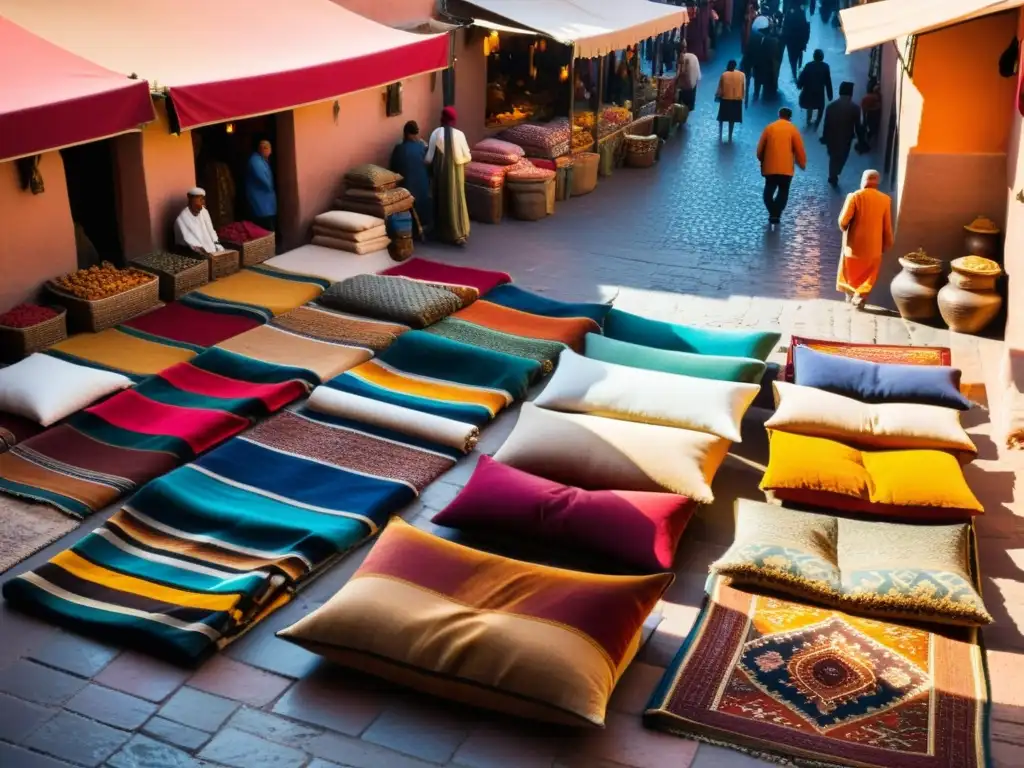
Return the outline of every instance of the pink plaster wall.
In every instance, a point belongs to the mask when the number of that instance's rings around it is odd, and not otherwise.
[[[170,133],[163,102],[157,99],[156,106],[157,119],[144,128],[141,135],[141,160],[144,173],[144,182],[146,205],[146,220],[137,219],[135,226],[144,228],[133,232],[132,242],[141,248],[148,242],[150,250],[167,247],[173,221],[186,203],[186,191],[196,184],[195,168],[191,136],[188,132],[178,135]],[[144,229],[147,225],[149,229],[148,241]]]
[[[37,196],[21,189],[15,162],[0,163],[0,313],[36,295],[41,284],[46,280],[76,269],[77,261],[73,224],[68,197],[63,165],[59,152],[50,152],[42,155],[40,168],[45,184],[45,192]]]
[[[153,241],[146,185],[146,171],[143,161],[143,133],[132,133],[116,137],[112,142],[114,169],[117,194],[116,205],[121,236],[126,260],[153,251]]]

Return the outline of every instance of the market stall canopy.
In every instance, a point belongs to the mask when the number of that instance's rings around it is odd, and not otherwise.
[[[154,112],[147,84],[106,69],[52,44],[4,18],[0,17],[0,118],[0,162],[117,135],[139,129],[140,125],[154,119]]]
[[[175,3],[157,0],[0,0],[0,14],[52,43],[123,75],[135,72],[155,89],[167,92],[180,130],[280,111],[387,84],[449,66],[448,35],[423,36],[387,27],[347,10],[329,0],[295,0],[266,6],[246,0],[219,0],[207,3]]]
[[[449,3],[449,12],[475,18],[481,13],[492,16],[491,20],[529,28],[561,43],[574,46],[576,58],[592,58],[623,49],[642,40],[679,27],[687,22],[687,14],[685,8],[642,0],[471,0],[457,3],[464,11],[456,10],[456,3]]]
[[[848,53],[872,47],[905,36],[924,33],[980,17],[1018,8],[1024,5],[1024,0],[887,0],[853,7],[840,12],[842,28],[846,37]]]

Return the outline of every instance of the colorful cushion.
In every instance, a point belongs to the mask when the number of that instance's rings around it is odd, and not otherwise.
[[[27,419],[46,427],[90,405],[101,398],[132,386],[132,380],[120,374],[76,364],[41,353],[36,353],[10,366],[0,369],[0,410]]]
[[[529,402],[522,405],[518,421],[510,436],[495,455],[496,460],[530,473],[562,483],[592,490],[667,491],[687,496],[700,503],[714,501],[710,483],[729,450],[730,441],[704,433],[671,427],[630,422],[589,415],[561,413],[541,408]]]
[[[696,505],[690,499],[676,494],[622,491],[589,491],[548,480],[502,464],[485,455],[481,457],[470,480],[456,498],[432,519],[435,524],[455,528],[507,534],[545,541],[612,559],[629,567],[645,571],[671,570],[676,547]]]
[[[672,580],[671,574],[648,576],[614,576],[586,574],[507,559],[439,539],[394,518],[349,582],[323,606],[278,635],[338,663],[435,695],[521,717],[573,725],[603,726],[608,700],[619,678],[640,647],[642,624]]]
[[[760,487],[778,499],[842,510],[928,520],[957,519],[984,512],[983,508],[968,486],[956,458],[948,452],[922,449],[863,451],[830,439],[771,430],[769,462]]]
[[[972,405],[960,392],[961,370],[946,366],[885,364],[825,353],[803,345],[793,348],[793,370],[795,383],[805,386],[814,387],[870,403],[912,403],[968,410]]]
[[[765,361],[782,337],[778,332],[728,330],[694,327],[654,320],[613,308],[608,314],[604,330],[606,335],[614,339],[663,349],[701,354],[753,358]]]
[[[318,301],[325,306],[358,315],[396,322],[414,328],[422,328],[459,310],[462,306],[461,300],[452,292],[443,288],[400,277],[363,274],[332,285],[320,295]]]
[[[820,389],[781,382],[774,382],[776,412],[764,423],[767,428],[805,435],[831,438],[870,448],[924,449],[947,450],[959,453],[962,459],[971,460],[977,453],[975,445],[961,425],[959,411],[948,408],[910,403],[869,404]]]
[[[337,210],[321,213],[314,218],[314,225],[331,229],[336,229],[351,232],[358,232],[382,226],[386,223],[382,218],[354,212]]]
[[[515,165],[519,162],[521,158],[504,154],[484,151],[473,148],[471,155],[473,161],[486,164],[503,166],[507,168]]]
[[[312,239],[312,244],[338,251],[360,255],[378,252],[387,249],[391,242],[389,237],[385,236],[357,242],[351,240],[319,235],[315,235]]]
[[[513,143],[494,138],[485,138],[476,144],[473,148],[474,153],[478,151],[503,156],[509,158],[509,164],[515,163],[524,156],[525,152],[521,147]]]
[[[793,510],[742,499],[738,505],[735,541],[726,553],[710,567],[713,572],[730,578],[734,583],[774,589],[848,610],[888,619],[922,620],[965,625],[984,625],[993,621],[976,589],[971,573],[972,536],[969,524],[943,525],[914,525],[845,519]]]
[[[536,166],[531,163],[524,163],[507,172],[506,177],[507,181],[520,182],[524,181],[531,182],[538,182],[553,179],[555,175],[555,171],[542,168]]]
[[[500,188],[504,183],[507,167],[499,165],[472,161],[464,165],[464,174],[466,182],[480,185],[492,188]]]
[[[588,318],[594,320],[598,325],[602,325],[608,313],[612,308],[611,304],[595,303],[573,303],[550,298],[514,285],[508,284],[497,287],[487,294],[487,300],[498,305],[528,313],[549,317],[566,318]]]
[[[766,367],[764,362],[751,358],[705,355],[667,350],[626,342],[596,334],[588,334],[585,340],[585,357],[605,362],[642,369],[699,378],[759,384]]]
[[[633,368],[588,358],[567,349],[560,355],[557,369],[547,386],[534,401],[537,406],[560,411],[589,414],[611,418],[705,432],[737,442],[741,440],[740,423],[745,412],[760,390],[757,385],[712,380]]]
[[[385,189],[394,187],[403,180],[402,176],[383,167],[373,164],[362,164],[350,169],[344,176],[345,183],[352,186],[373,189]]]

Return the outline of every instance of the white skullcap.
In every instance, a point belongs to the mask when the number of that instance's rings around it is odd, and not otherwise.
[[[751,29],[753,33],[754,32],[761,31],[768,28],[770,25],[769,19],[763,16],[758,16],[752,23]]]
[[[187,196],[189,197],[204,196],[205,198],[206,193],[204,189],[200,187],[193,187],[187,192]]]

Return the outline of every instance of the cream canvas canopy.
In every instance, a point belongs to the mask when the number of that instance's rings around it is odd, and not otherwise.
[[[475,0],[458,4],[467,16],[488,18],[533,30],[558,42],[575,47],[575,57],[588,58],[600,56],[625,48],[642,40],[679,27],[686,23],[687,15],[684,8],[642,0]]]

